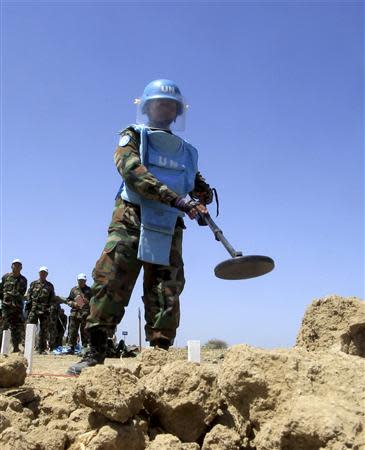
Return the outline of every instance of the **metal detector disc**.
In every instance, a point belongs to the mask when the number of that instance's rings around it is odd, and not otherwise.
[[[263,275],[274,269],[274,261],[270,257],[257,255],[250,255],[248,256],[243,256],[231,258],[222,262],[216,266],[214,270],[215,274],[218,278],[230,280],[248,279]]]

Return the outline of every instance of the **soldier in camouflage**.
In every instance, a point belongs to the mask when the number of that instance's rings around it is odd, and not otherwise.
[[[39,354],[44,354],[47,348],[47,343],[50,321],[50,313],[55,297],[55,293],[53,284],[47,280],[48,272],[48,267],[42,266],[39,270],[39,279],[31,283],[27,295],[28,302],[27,303],[27,309],[30,311],[27,319],[27,323],[32,324],[39,324],[39,333],[38,346],[37,350]]]
[[[90,300],[92,296],[91,288],[86,285],[87,278],[85,274],[81,273],[77,276],[78,285],[72,288],[68,297],[68,304],[71,308],[69,323],[68,336],[69,354],[74,354],[78,335],[80,329],[82,346],[85,347],[88,345],[88,333],[86,329],[86,321],[90,311]]]
[[[0,285],[0,297],[3,321],[2,329],[5,330],[10,329],[13,348],[13,352],[19,352],[19,345],[24,334],[24,323],[23,314],[24,298],[27,288],[27,279],[21,274],[22,264],[19,259],[15,259],[11,266],[12,272],[5,274],[2,278]]]
[[[147,165],[142,162],[141,140],[143,131],[139,127],[131,126],[121,132],[119,144],[114,155],[115,164],[127,187],[143,199],[152,200],[154,204],[163,204],[170,210],[180,214],[177,218],[173,230],[168,264],[151,263],[139,257],[140,236],[142,232],[141,207],[138,202],[126,200],[121,193],[124,184],[117,195],[106,244],[93,272],[94,283],[92,288],[91,311],[88,321],[91,345],[89,354],[82,360],[69,368],[68,373],[78,375],[83,368],[104,363],[108,331],[116,327],[123,317],[142,266],[144,270],[143,300],[145,308],[145,327],[146,339],[152,346],[167,349],[173,344],[180,319],[179,297],[184,287],[185,281],[182,254],[182,239],[185,226],[180,211],[186,212],[191,220],[207,212],[205,205],[211,203],[213,197],[212,190],[198,170],[190,171],[192,189],[181,196],[158,178]],[[148,120],[146,128],[148,132],[157,130],[162,140],[167,133],[172,137],[171,126],[183,113],[185,106],[178,87],[168,80],[158,80],[151,83],[146,87],[142,104]],[[178,137],[181,150],[186,152],[187,142]],[[188,192],[194,200],[188,201],[183,198]]]

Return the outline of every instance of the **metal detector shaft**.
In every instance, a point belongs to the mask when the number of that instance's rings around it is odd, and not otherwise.
[[[233,258],[236,257],[242,256],[242,252],[238,251],[235,250],[229,242],[224,236],[222,231],[213,220],[209,214],[201,214],[202,219],[204,220],[209,227],[213,233],[216,239],[216,240],[220,241],[229,253]]]

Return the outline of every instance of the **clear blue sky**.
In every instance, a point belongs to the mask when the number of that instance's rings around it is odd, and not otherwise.
[[[2,3],[1,236],[1,273],[9,271],[12,258],[21,258],[29,282],[37,278],[39,265],[48,265],[57,294],[67,296],[79,272],[85,272],[91,282],[91,271],[103,247],[120,178],[112,160],[119,130],[136,120],[133,102],[149,81],[161,77],[175,80],[191,105],[184,136],[200,150],[200,170],[220,194],[221,214],[217,221],[233,245],[247,254],[265,254],[275,259],[277,269],[264,277],[243,281],[225,281],[214,278],[213,266],[229,256],[208,230],[187,219],[184,254],[187,284],[181,299],[182,318],[176,345],[185,345],[187,339],[223,338],[230,344],[243,343],[267,347],[293,345],[306,306],[315,298],[331,294],[364,297],[364,14],[362,1],[274,2],[85,2],[6,1]],[[142,306],[139,281],[121,329],[129,331],[128,342],[137,342],[137,308]]]

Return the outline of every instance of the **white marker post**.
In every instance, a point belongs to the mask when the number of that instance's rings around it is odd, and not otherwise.
[[[193,362],[200,363],[200,341],[198,340],[188,340],[188,360],[189,362]]]
[[[24,356],[27,360],[28,364],[27,370],[27,374],[30,374],[32,371],[32,366],[33,354],[35,339],[36,329],[36,325],[34,324],[27,324],[26,327],[25,343]]]
[[[1,354],[9,354],[10,348],[10,344],[11,334],[10,330],[4,330],[2,334],[2,337]]]

